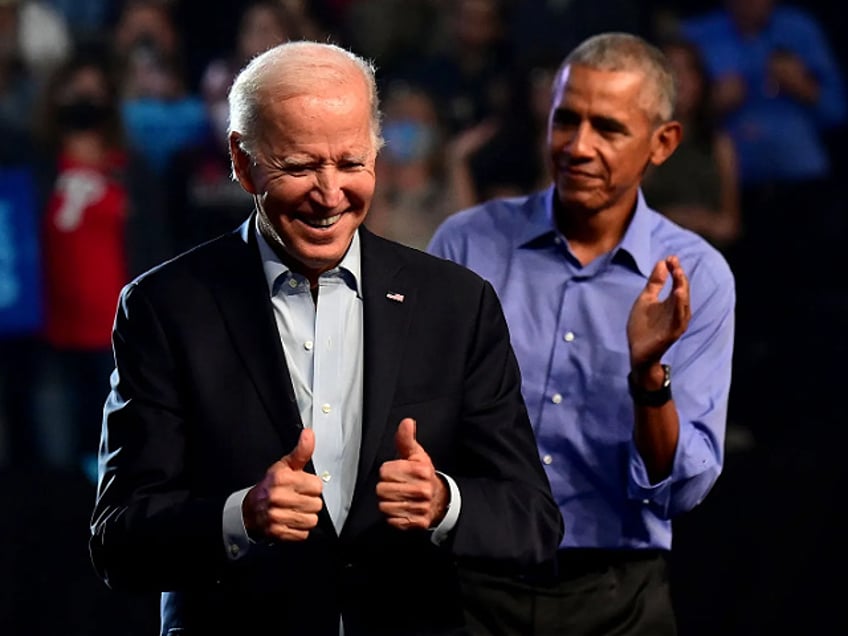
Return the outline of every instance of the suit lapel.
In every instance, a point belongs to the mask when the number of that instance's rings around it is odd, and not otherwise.
[[[213,292],[230,335],[273,425],[280,435],[284,449],[288,452],[296,445],[303,426],[293,385],[276,323],[254,231],[253,214],[230,239],[226,252],[211,265]],[[325,505],[319,513],[319,524],[331,536],[338,536]],[[314,464],[310,460],[305,467],[306,471],[315,474]]]
[[[401,263],[388,244],[370,234],[367,230],[361,228],[364,318],[364,402],[361,446],[355,500],[374,462],[384,436],[393,433],[397,424],[387,420],[400,370],[405,340],[415,303],[415,290],[406,282]]]
[[[292,383],[283,351],[253,230],[252,217],[237,234],[228,237],[227,252],[212,265],[212,287],[215,298],[231,338],[270,418],[281,437],[285,448],[291,448],[296,444],[302,425]]]

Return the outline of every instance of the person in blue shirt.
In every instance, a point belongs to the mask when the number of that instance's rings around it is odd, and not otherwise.
[[[667,160],[681,140],[681,125],[672,119],[676,93],[668,61],[659,50],[635,35],[609,32],[588,38],[566,57],[555,77],[547,138],[553,186],[528,196],[492,200],[451,216],[437,230],[427,250],[469,267],[493,284],[503,305],[522,375],[522,390],[536,435],[538,449],[566,527],[555,562],[522,579],[483,569],[465,570],[465,585],[476,601],[468,609],[471,630],[485,634],[501,624],[520,634],[616,634],[661,636],[677,633],[668,583],[667,561],[672,545],[672,518],[700,504],[722,471],[734,328],[735,280],[723,256],[700,237],[647,207],[639,187],[646,167]]]
[[[703,56],[711,79],[715,82],[714,107],[735,142],[739,154],[741,182],[746,186],[782,180],[797,181],[825,178],[830,174],[831,164],[824,136],[824,132],[845,123],[847,111],[844,83],[840,69],[824,31],[812,15],[798,8],[780,5],[774,0],[726,0],[725,7],[682,20],[681,33],[697,45]]]
[[[819,373],[807,380],[790,371],[800,365],[822,368],[837,365],[815,347],[785,347],[786,334],[821,330],[824,321],[838,324],[842,319],[834,309],[845,292],[842,255],[847,230],[844,188],[832,150],[838,147],[839,133],[847,133],[848,113],[843,72],[829,44],[825,25],[810,11],[773,0],[726,0],[721,8],[682,20],[681,32],[698,46],[715,87],[713,103],[721,126],[729,133],[738,153],[742,238],[728,255],[740,286],[737,318],[738,346],[735,367],[736,384],[731,402],[731,418],[751,426],[757,442],[772,442],[793,431],[798,418],[834,417],[829,404],[806,397],[820,389]],[[799,263],[815,260],[819,274],[807,281],[793,302],[786,302],[785,276],[775,275],[776,257],[785,262],[788,257]],[[770,399],[775,393],[786,397],[781,400]]]

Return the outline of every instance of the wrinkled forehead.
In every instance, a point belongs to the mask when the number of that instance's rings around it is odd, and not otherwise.
[[[289,94],[284,97],[270,97],[266,104],[260,109],[258,146],[263,152],[278,155],[292,152],[297,148],[333,148],[332,153],[341,154],[369,155],[376,150],[369,107],[367,101],[358,96],[355,91],[346,90],[343,85],[334,90]]]

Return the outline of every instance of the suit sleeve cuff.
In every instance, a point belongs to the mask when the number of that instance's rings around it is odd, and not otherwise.
[[[447,483],[449,491],[449,498],[446,513],[442,520],[432,531],[430,539],[435,545],[439,545],[444,542],[451,530],[455,527],[460,513],[461,505],[461,497],[459,489],[455,481],[449,476],[443,473],[437,471],[437,474]]]
[[[246,488],[230,495],[225,502],[223,513],[223,537],[225,549],[229,559],[235,561],[245,556],[253,543],[248,535],[244,524],[242,512],[242,502],[250,489]]]

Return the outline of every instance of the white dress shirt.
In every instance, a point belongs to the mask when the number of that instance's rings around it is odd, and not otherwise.
[[[319,276],[317,302],[313,300],[309,281],[283,264],[259,232],[255,230],[274,313],[304,428],[313,428],[315,435],[315,450],[312,458],[316,473],[323,481],[322,496],[336,530],[340,532],[349,512],[356,480],[361,438],[363,405],[363,316],[359,233],[355,233],[350,247],[339,265]],[[245,555],[251,543],[244,527],[241,506],[249,488],[231,494],[226,503],[223,518],[224,540],[229,557],[235,560]],[[448,476],[440,473],[448,484],[450,494],[448,512],[430,536],[434,543],[441,543],[457,522],[461,501],[457,484]]]

